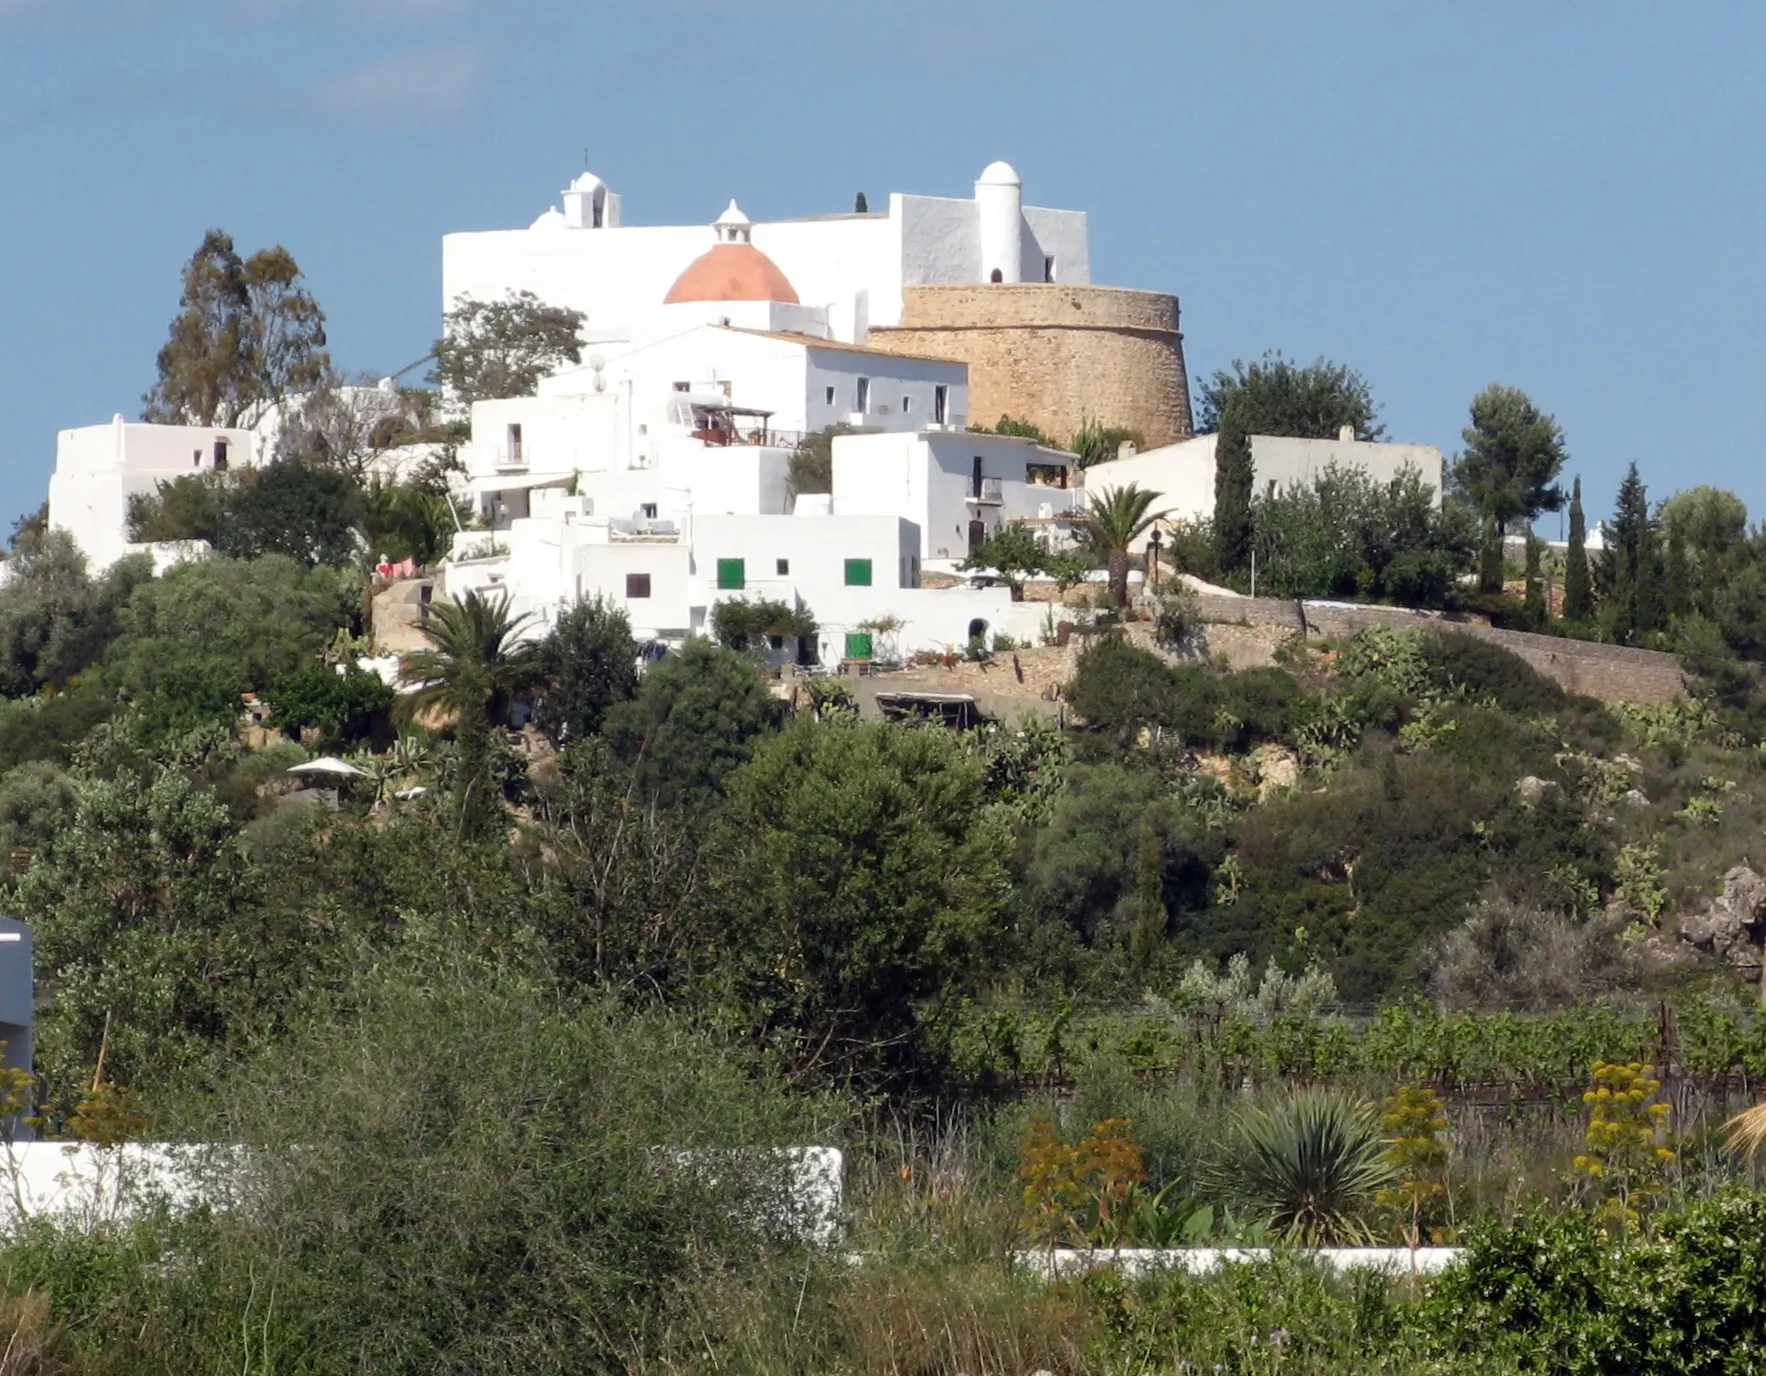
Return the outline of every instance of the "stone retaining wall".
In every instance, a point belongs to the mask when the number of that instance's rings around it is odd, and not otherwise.
[[[1606,701],[1654,704],[1685,695],[1684,677],[1676,657],[1668,653],[1506,630],[1445,615],[1387,607],[1208,595],[1197,598],[1203,620],[1230,629],[1238,625],[1280,629],[1304,638],[1346,637],[1371,626],[1452,631],[1469,635],[1506,648],[1570,692]],[[1228,658],[1242,658],[1249,648],[1233,640]]]

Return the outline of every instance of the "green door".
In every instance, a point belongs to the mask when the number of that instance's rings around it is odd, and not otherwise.
[[[717,584],[718,590],[745,590],[745,561],[741,558],[717,559],[716,566]]]
[[[854,632],[845,634],[845,658],[849,660],[870,660],[873,656],[873,642],[871,633]]]

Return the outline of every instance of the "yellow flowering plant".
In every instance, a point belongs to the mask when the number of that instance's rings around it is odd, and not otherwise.
[[[1442,1101],[1430,1088],[1418,1085],[1400,1087],[1382,1105],[1381,1126],[1386,1135],[1383,1155],[1400,1179],[1396,1186],[1378,1191],[1375,1202],[1397,1214],[1401,1238],[1413,1250],[1422,1244],[1422,1212],[1429,1202],[1447,1195],[1445,1176],[1450,1156],[1447,1119]],[[1430,1240],[1445,1236],[1448,1230],[1435,1229]]]
[[[1593,1081],[1582,1097],[1590,1113],[1583,1152],[1574,1158],[1573,1173],[1586,1178],[1603,1197],[1601,1211],[1608,1232],[1622,1235],[1639,1229],[1644,1212],[1659,1201],[1666,1191],[1668,1174],[1678,1160],[1678,1155],[1668,1144],[1671,1127],[1671,1106],[1659,1098],[1662,1085],[1653,1065],[1635,1061],[1627,1063],[1596,1061],[1593,1067]]]

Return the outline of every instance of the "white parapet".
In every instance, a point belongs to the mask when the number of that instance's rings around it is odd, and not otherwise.
[[[1263,1248],[1196,1248],[1046,1249],[1016,1253],[1017,1263],[1050,1279],[1100,1269],[1112,1269],[1130,1277],[1182,1270],[1191,1274],[1206,1274],[1226,1266],[1266,1263],[1279,1255],[1309,1260],[1334,1271],[1379,1270],[1395,1275],[1438,1274],[1461,1255],[1460,1247],[1421,1247],[1414,1249],[1394,1247],[1282,1249]]]

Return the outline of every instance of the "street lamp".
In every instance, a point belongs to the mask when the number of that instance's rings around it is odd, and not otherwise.
[[[1148,584],[1148,592],[1155,592],[1158,579],[1158,560],[1163,541],[1160,529],[1155,525],[1149,538],[1150,566]]]

